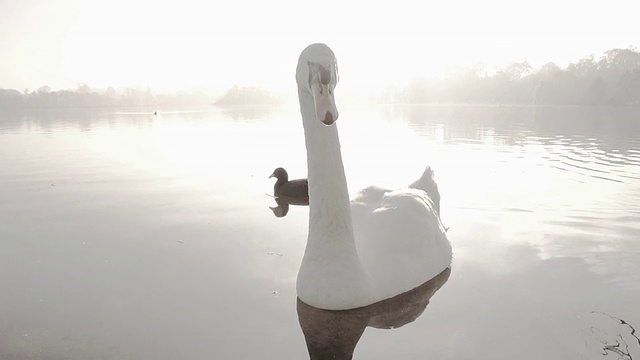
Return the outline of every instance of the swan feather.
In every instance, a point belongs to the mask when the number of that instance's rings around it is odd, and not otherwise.
[[[427,167],[422,176],[408,188],[391,190],[373,186],[364,189],[350,202],[336,123],[338,116],[333,90],[337,83],[337,64],[333,51],[325,44],[312,44],[301,53],[296,71],[296,77],[307,152],[309,196],[309,230],[307,243],[298,275],[296,287],[299,299],[311,306],[331,310],[343,310],[366,306],[411,290],[431,279],[450,265],[452,256],[451,247],[439,217],[439,196],[431,168]]]

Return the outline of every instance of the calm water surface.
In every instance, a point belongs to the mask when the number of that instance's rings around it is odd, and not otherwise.
[[[366,185],[405,186],[419,176],[427,163],[434,167],[442,196],[442,216],[455,251],[451,273],[395,305],[348,314],[327,314],[302,307],[296,302],[295,279],[306,241],[308,208],[293,205],[286,216],[278,219],[268,207],[275,206],[269,174],[278,166],[286,167],[292,178],[306,177],[306,158],[300,117],[297,108],[207,108],[189,111],[150,111],[52,110],[0,116],[0,359],[308,359],[306,338],[319,347],[354,331],[355,359],[640,359],[640,341],[632,328],[640,329],[640,110],[631,108],[564,108],[415,106],[342,108],[338,123],[349,186],[353,192]],[[322,321],[342,327],[313,328]]]

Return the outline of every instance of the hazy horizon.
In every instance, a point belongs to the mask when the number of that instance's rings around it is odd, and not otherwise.
[[[340,67],[343,93],[357,93],[363,88],[382,87],[390,83],[403,83],[414,77],[443,74],[452,67],[483,64],[489,69],[498,69],[512,63],[525,61],[537,68],[550,61],[561,67],[591,55],[597,58],[605,51],[616,48],[637,48],[640,26],[634,19],[630,1],[609,1],[606,7],[569,1],[539,2],[530,1],[477,3],[463,0],[425,6],[411,1],[371,3],[365,9],[354,2],[328,2],[320,3],[292,2],[226,1],[213,4],[194,0],[155,2],[141,0],[121,1],[69,0],[62,4],[36,0],[21,2],[0,1],[0,88],[35,90],[42,86],[58,89],[74,89],[83,82],[94,88],[149,88],[159,92],[198,88],[223,90],[233,85],[254,85],[277,91],[285,91],[294,85],[293,70],[299,53],[308,43],[325,42],[336,51]]]
[[[403,78],[388,78],[373,82],[367,89],[375,93],[390,85],[405,86],[416,80],[427,79],[445,80],[460,74],[481,72],[478,76],[493,76],[498,72],[508,70],[510,65],[516,65],[524,63],[531,65],[531,73],[538,73],[545,64],[555,64],[560,70],[567,71],[569,66],[578,64],[583,59],[592,58],[594,63],[605,58],[607,52],[615,50],[629,50],[640,54],[640,50],[634,46],[629,46],[625,48],[613,48],[607,49],[600,53],[590,53],[562,64],[552,61],[542,61],[540,65],[535,66],[526,60],[519,62],[515,61],[498,65],[493,65],[485,63],[453,64],[448,65],[439,71],[430,73],[417,71],[413,73],[409,73]],[[57,87],[44,83],[30,87],[13,87],[0,85],[0,89],[15,90],[21,91],[27,90],[31,92],[47,88],[47,91],[76,91],[83,87],[88,87],[91,91],[106,92],[110,87],[118,91],[132,90],[143,91],[151,91],[158,94],[167,94],[185,92],[201,91],[218,93],[221,95],[235,87],[252,87],[282,95],[290,95],[295,98],[295,94],[291,93],[290,86],[280,86],[267,83],[253,82],[231,81],[227,83],[214,83],[210,85],[202,84],[203,85],[185,83],[172,88],[168,87],[155,87],[148,84],[139,83],[124,84],[117,86],[110,84],[99,86],[90,82],[80,80],[65,87]],[[340,88],[345,84],[341,82]]]

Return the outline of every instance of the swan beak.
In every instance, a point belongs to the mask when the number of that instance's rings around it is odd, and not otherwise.
[[[327,126],[331,125],[337,121],[338,117],[338,113],[337,109],[333,95],[333,91],[329,91],[328,86],[321,85],[321,87],[324,87],[323,91],[319,91],[314,97],[316,105],[316,111],[318,119]]]
[[[335,81],[331,80],[336,76],[332,72],[321,66],[318,72],[318,81],[312,87],[312,92],[315,104],[317,118],[323,123],[328,126],[333,124],[338,118],[338,111],[335,102],[334,93]]]
[[[326,125],[331,125],[338,119],[334,119],[334,118],[331,112],[327,111],[325,115],[325,118],[321,121]]]

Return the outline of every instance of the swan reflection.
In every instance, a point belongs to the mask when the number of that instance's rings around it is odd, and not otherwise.
[[[297,298],[297,310],[300,324],[306,341],[309,354],[311,359],[351,359],[358,341],[368,326],[380,329],[391,329],[403,326],[414,321],[424,312],[432,297],[447,281],[451,272],[451,268],[447,268],[438,275],[415,289],[386,300],[381,301],[365,307],[349,310],[324,310],[306,304]]]

